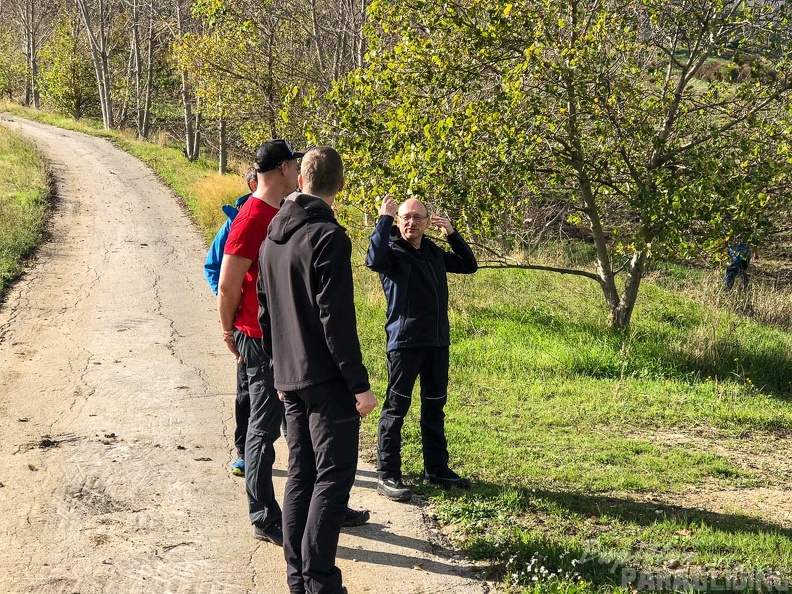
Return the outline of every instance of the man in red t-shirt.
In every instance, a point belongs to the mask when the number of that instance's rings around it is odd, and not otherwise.
[[[272,468],[275,458],[274,443],[278,437],[283,416],[283,406],[274,387],[272,363],[263,350],[261,341],[262,335],[258,320],[258,302],[256,288],[258,273],[258,254],[271,220],[277,214],[281,200],[296,188],[299,170],[298,159],[304,155],[292,149],[286,141],[278,139],[265,143],[257,150],[254,159],[258,182],[256,190],[241,208],[231,227],[224,251],[218,289],[218,310],[225,344],[247,371],[250,395],[250,416],[245,445],[245,478],[250,520],[254,527],[254,537],[282,546],[281,509],[275,497],[272,480]]]

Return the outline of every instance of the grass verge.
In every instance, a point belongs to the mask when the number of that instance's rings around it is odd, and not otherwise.
[[[49,192],[49,184],[44,161],[32,143],[24,141],[7,127],[0,125],[0,302],[9,284],[19,275],[25,258],[31,254],[40,241],[46,224]]]
[[[451,277],[451,371],[446,427],[453,468],[475,481],[469,492],[442,492],[419,480],[422,464],[418,405],[411,409],[403,430],[403,465],[447,534],[510,592],[631,592],[635,590],[745,591],[784,587],[792,577],[792,509],[785,494],[792,472],[790,438],[792,430],[792,336],[786,331],[752,321],[726,300],[701,302],[653,283],[645,283],[628,333],[607,330],[601,294],[593,283],[528,271],[483,270],[471,277]],[[377,393],[381,394],[387,382],[384,355],[384,301],[377,277],[361,267],[356,268],[360,332]],[[368,421],[366,441],[374,450],[376,423]],[[356,257],[361,259],[365,241],[359,242]]]

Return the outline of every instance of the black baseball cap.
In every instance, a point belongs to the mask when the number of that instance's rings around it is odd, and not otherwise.
[[[258,172],[264,172],[274,170],[282,163],[303,157],[304,152],[295,152],[287,141],[280,139],[274,139],[265,143],[257,149],[254,158],[254,164]]]

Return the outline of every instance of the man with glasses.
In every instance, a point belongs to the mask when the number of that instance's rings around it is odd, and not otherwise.
[[[469,487],[469,481],[456,474],[448,465],[449,458],[444,427],[444,408],[447,398],[450,334],[449,330],[447,273],[471,274],[477,270],[477,262],[471,249],[447,218],[429,215],[428,209],[419,199],[408,199],[398,207],[389,194],[384,199],[379,210],[380,217],[371,238],[365,265],[379,273],[387,301],[386,326],[388,370],[388,386],[378,425],[378,492],[392,500],[405,501],[411,498],[412,490],[403,483],[401,465],[401,430],[411,402],[411,396],[416,379],[420,376],[421,415],[420,420],[424,466],[424,478],[443,487]],[[430,224],[441,228],[453,252],[444,251],[424,235]],[[397,215],[397,226],[392,225]]]
[[[258,274],[259,247],[266,237],[268,226],[278,211],[282,199],[297,187],[298,161],[304,153],[294,151],[285,140],[277,139],[265,143],[255,152],[254,165],[257,175],[257,188],[242,206],[233,222],[225,245],[218,288],[218,310],[224,342],[239,364],[243,365],[248,381],[250,404],[250,413],[245,443],[245,478],[250,520],[254,527],[254,538],[282,546],[281,509],[274,495],[272,468],[275,458],[274,443],[278,437],[283,416],[283,406],[274,387],[272,363],[262,348],[262,334],[258,320],[258,299],[256,289]]]

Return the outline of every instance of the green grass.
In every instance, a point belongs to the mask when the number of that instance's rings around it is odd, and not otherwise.
[[[42,238],[46,221],[49,191],[48,179],[43,160],[32,143],[24,141],[5,126],[0,125],[0,301],[9,284],[19,273],[24,259],[30,255]]]
[[[783,494],[792,476],[787,442],[792,431],[792,335],[783,329],[759,324],[734,302],[696,289],[702,277],[671,266],[663,282],[644,282],[629,332],[608,331],[603,298],[595,282],[532,271],[485,269],[472,276],[451,278],[452,345],[447,428],[452,467],[475,480],[469,492],[444,492],[415,479],[416,486],[444,531],[507,591],[541,593],[629,592],[663,586],[691,589],[662,576],[674,569],[688,577],[721,576],[721,582],[701,582],[711,591],[743,572],[778,570],[787,578],[792,567],[792,533],[770,500],[761,515],[751,503],[757,489]],[[347,211],[345,221],[352,235],[359,336],[376,395],[382,396],[387,382],[384,329],[385,304],[378,278],[362,265],[368,232],[357,213]],[[185,199],[207,235],[213,236],[217,223],[197,214],[216,210],[204,188],[213,171],[209,163],[187,164],[176,150],[140,145],[135,148]],[[404,472],[414,480],[422,470],[417,406],[412,407],[403,431]],[[375,449],[376,414],[364,421],[363,444],[370,459]],[[729,505],[719,503],[723,493],[732,494]],[[752,308],[763,308],[764,301],[754,299]],[[662,583],[648,584],[648,576]]]
[[[689,576],[711,571],[730,579],[742,567],[757,571],[792,568],[792,531],[771,519],[757,519],[740,510],[718,514],[672,502],[679,496],[701,489],[746,492],[758,487],[785,489],[790,477],[782,464],[754,468],[745,458],[767,456],[766,443],[787,438],[792,427],[792,335],[751,321],[729,307],[714,308],[652,283],[644,284],[629,333],[610,332],[605,325],[606,314],[598,287],[593,283],[530,271],[483,270],[471,277],[451,277],[452,361],[446,426],[453,467],[476,483],[470,493],[447,494],[417,481],[418,491],[428,498],[439,520],[470,555],[490,564],[489,570],[514,592],[617,592],[634,569],[638,577],[665,571],[668,564],[683,560]],[[383,330],[384,302],[376,276],[360,267],[356,269],[360,334],[377,393],[382,393],[386,383]],[[408,476],[419,477],[422,468],[418,407],[412,407],[403,431],[404,468]],[[374,449],[375,420],[366,421],[368,447]],[[364,242],[354,258],[362,257]]]

